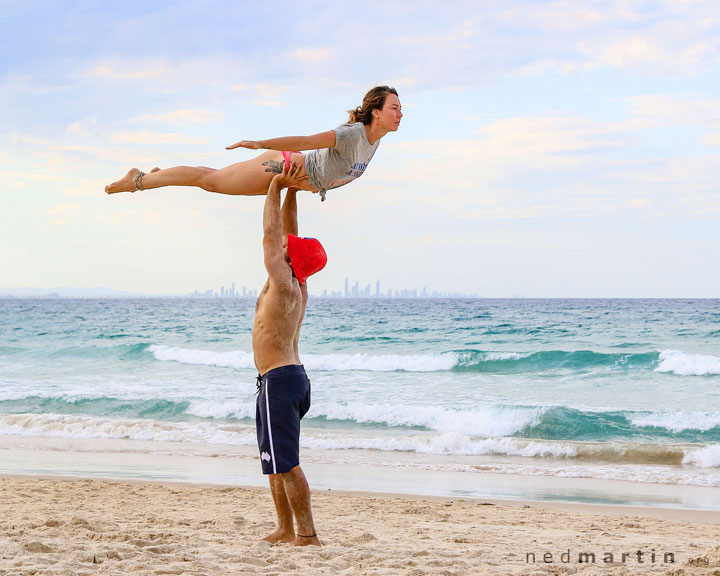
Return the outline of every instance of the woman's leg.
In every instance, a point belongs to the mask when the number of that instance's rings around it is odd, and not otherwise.
[[[201,177],[209,172],[214,170],[209,168],[199,167],[176,167],[163,170],[156,169],[143,175],[141,179],[136,180],[140,170],[133,168],[121,179],[105,187],[106,193],[110,194],[122,192],[136,192],[136,181],[140,184],[142,189],[159,187],[169,185],[192,186],[198,186],[200,182]],[[162,172],[164,183],[155,183],[152,185],[148,185],[148,180],[152,174],[156,174]]]
[[[234,195],[266,195],[270,180],[284,168],[282,153],[278,151],[267,151],[253,159],[231,165],[219,170],[203,167],[193,167],[181,166],[144,174],[138,181],[142,189],[150,189],[168,186],[196,186],[210,192]],[[135,191],[135,179],[140,170],[132,169],[120,180],[106,187],[105,191],[109,194],[120,192]],[[304,169],[304,156],[296,155],[301,157]]]

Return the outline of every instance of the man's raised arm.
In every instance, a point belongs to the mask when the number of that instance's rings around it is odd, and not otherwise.
[[[297,207],[296,195],[297,189],[292,187],[287,190],[284,202],[283,201],[282,212],[283,235],[291,234],[297,236],[298,234]]]
[[[280,193],[284,174],[279,174],[272,179],[266,197],[263,214],[263,247],[265,267],[271,279],[278,283],[289,283],[292,276],[291,272],[284,258],[282,242],[283,235],[280,206]]]
[[[265,265],[271,279],[275,282],[290,284],[292,273],[284,257],[283,244],[283,234],[292,234],[297,235],[297,218],[296,187],[302,184],[307,176],[298,177],[299,168],[297,164],[292,164],[287,171],[277,175],[271,181],[266,197],[263,214],[263,245]],[[285,187],[289,187],[281,214],[280,203],[280,190]]]

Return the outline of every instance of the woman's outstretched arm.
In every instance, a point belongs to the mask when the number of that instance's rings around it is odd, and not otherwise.
[[[279,151],[300,151],[334,147],[336,142],[334,129],[310,136],[296,136],[282,137],[257,141],[242,140],[225,148],[229,150],[238,148],[257,149],[267,149]]]

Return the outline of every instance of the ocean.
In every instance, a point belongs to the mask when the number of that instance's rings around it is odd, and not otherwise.
[[[299,349],[312,383],[312,408],[302,423],[302,459],[321,464],[351,465],[359,469],[420,473],[424,470],[461,472],[466,484],[474,478],[524,478],[527,485],[565,478],[605,480],[667,486],[720,488],[720,300],[338,299],[310,298]],[[256,377],[251,348],[251,331],[255,302],[247,299],[9,299],[0,301],[0,459],[0,472],[32,472],[42,468],[10,465],[15,450],[32,450],[39,461],[56,453],[92,451],[120,454],[210,456],[232,466],[233,459],[252,459],[260,479],[254,424]]]

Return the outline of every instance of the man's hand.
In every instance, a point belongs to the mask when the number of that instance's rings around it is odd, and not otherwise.
[[[287,172],[283,172],[275,176],[272,180],[281,188],[300,188],[303,182],[305,182],[308,178],[307,174],[299,175],[304,172],[299,164],[292,162]]]

